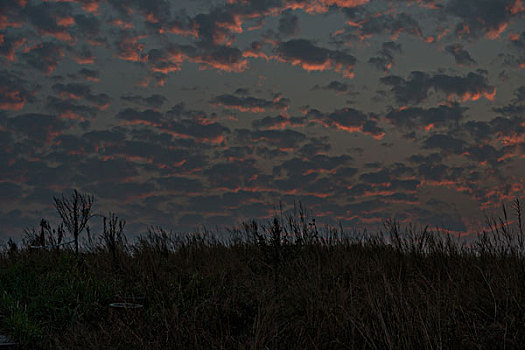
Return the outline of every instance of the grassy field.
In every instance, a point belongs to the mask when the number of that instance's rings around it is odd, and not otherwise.
[[[523,348],[525,341],[525,253],[519,201],[515,201],[512,219],[502,218],[491,221],[489,229],[468,245],[462,244],[448,235],[428,228],[402,227],[391,221],[385,222],[384,233],[373,235],[343,232],[339,229],[318,229],[314,222],[302,214],[277,218],[263,225],[251,222],[230,230],[231,241],[223,242],[206,233],[182,236],[154,228],[133,243],[126,243],[123,227],[116,216],[110,217],[99,237],[81,245],[79,251],[61,246],[48,249],[32,249],[28,247],[48,235],[46,242],[53,241],[59,230],[29,231],[25,245],[5,244],[0,260],[0,309],[2,328],[26,348],[70,349],[75,348],[110,349],[224,349],[505,349]],[[112,302],[130,300],[133,296],[145,306],[139,309],[115,310],[107,306]]]

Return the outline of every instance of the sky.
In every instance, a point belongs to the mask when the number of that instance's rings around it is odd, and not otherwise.
[[[385,219],[394,218],[400,222],[438,226],[462,235],[472,234],[483,225],[484,216],[525,193],[525,0],[191,0],[1,0],[0,9],[0,239],[23,237],[24,227],[37,226],[41,218],[57,220],[52,197],[77,190],[95,195],[94,213],[115,212],[128,223],[128,231],[138,234],[151,224],[179,231],[191,231],[201,227],[228,227],[252,218],[264,220],[273,216],[281,201],[285,211],[300,201],[321,223],[351,227],[378,227]]]

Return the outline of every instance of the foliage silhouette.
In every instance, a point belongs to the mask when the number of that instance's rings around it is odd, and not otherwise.
[[[0,260],[0,312],[4,317],[3,326],[26,348],[104,348],[127,349],[160,348],[302,348],[359,349],[522,348],[525,338],[525,288],[525,252],[521,247],[523,240],[521,204],[517,199],[513,204],[513,219],[505,207],[502,217],[486,219],[490,225],[471,242],[461,241],[442,230],[386,221],[382,230],[374,235],[364,231],[345,232],[342,228],[319,227],[301,206],[289,215],[276,215],[271,221],[259,223],[254,220],[229,228],[231,240],[222,241],[209,232],[182,234],[167,231],[160,227],[151,227],[134,242],[125,240],[124,223],[114,213],[106,217],[98,245],[79,246],[79,252],[67,246],[62,249],[36,250],[17,246],[11,241],[3,248]],[[142,295],[146,304],[142,312],[116,314],[109,312],[108,303]],[[35,239],[40,238],[40,232],[34,230]]]

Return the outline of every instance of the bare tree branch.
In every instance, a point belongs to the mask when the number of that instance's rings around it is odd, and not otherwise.
[[[71,197],[66,197],[63,193],[61,198],[53,197],[54,201],[54,205],[66,228],[73,236],[75,241],[75,251],[78,255],[78,238],[81,232],[83,231],[92,215],[90,214],[94,200],[93,195],[84,194],[80,193],[75,189]]]

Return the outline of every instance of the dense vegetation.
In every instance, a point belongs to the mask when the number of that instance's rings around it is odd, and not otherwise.
[[[439,230],[413,227],[401,228],[396,222],[386,221],[384,233],[373,235],[328,228],[321,230],[302,210],[290,216],[279,216],[264,225],[251,222],[229,230],[230,241],[220,241],[207,232],[191,235],[176,235],[155,227],[132,243],[126,243],[124,223],[112,214],[104,219],[104,227],[98,238],[84,241],[77,253],[74,245],[58,245],[62,238],[75,232],[75,228],[64,225],[53,230],[44,220],[39,230],[28,230],[25,244],[18,246],[12,242],[5,245],[0,260],[0,313],[3,317],[1,327],[26,348],[70,349],[75,348],[174,348],[242,348],[265,349],[319,348],[334,349],[439,349],[443,348],[486,349],[521,348],[525,342],[525,254],[520,203],[516,199],[512,219],[507,219],[507,212],[499,219],[489,221],[489,229],[469,244],[462,244]],[[110,302],[134,300],[145,305],[141,309],[113,310],[108,306]],[[51,243],[47,249],[29,248],[40,243]],[[87,236],[87,232],[77,231],[76,235]]]

